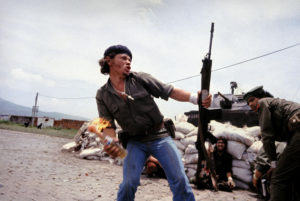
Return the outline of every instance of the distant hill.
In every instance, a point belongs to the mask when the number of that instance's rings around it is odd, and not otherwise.
[[[19,105],[16,104],[6,100],[0,98],[0,115],[11,115],[28,116],[32,116],[32,108]],[[66,114],[55,112],[47,112],[39,111],[38,113],[38,117],[48,117],[58,119],[64,119],[83,120],[88,120],[87,118],[76,116]]]

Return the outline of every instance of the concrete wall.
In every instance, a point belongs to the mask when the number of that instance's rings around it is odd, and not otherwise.
[[[30,123],[31,125],[32,117],[28,116],[21,116],[11,115],[9,119],[9,121],[19,124],[21,124]]]
[[[0,115],[0,120],[5,121],[9,121],[10,117],[10,115]]]
[[[54,127],[61,128],[74,129],[78,129],[82,126],[85,121],[73,120],[67,119],[63,119],[61,120],[55,120],[54,123]]]
[[[42,124],[42,128],[51,127],[55,126],[54,125],[54,119],[52,118],[42,117],[38,117],[37,120],[37,124],[35,125],[39,125]]]

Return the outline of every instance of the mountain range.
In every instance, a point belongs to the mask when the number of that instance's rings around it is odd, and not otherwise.
[[[32,116],[32,108],[16,104],[1,98],[0,99],[0,115],[9,115],[28,116]],[[40,117],[47,117],[57,119],[63,119],[82,120],[88,120],[88,119],[83,117],[71,115],[66,114],[57,112],[50,112],[38,111],[37,116]]]

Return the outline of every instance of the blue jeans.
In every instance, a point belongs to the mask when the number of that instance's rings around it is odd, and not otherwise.
[[[120,186],[117,201],[134,201],[135,193],[140,182],[140,176],[146,161],[149,156],[151,155],[158,159],[164,170],[167,177],[170,188],[173,194],[173,201],[195,201],[195,199],[187,177],[185,173],[182,161],[178,150],[171,137],[167,137],[155,140],[147,142],[139,142],[131,140],[128,142],[127,147],[128,154],[124,160],[123,167],[123,180]]]

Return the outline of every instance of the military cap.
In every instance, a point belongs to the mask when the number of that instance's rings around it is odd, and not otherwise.
[[[244,94],[243,98],[248,102],[248,99],[253,96],[254,97],[260,98],[264,97],[265,93],[264,89],[263,91],[263,86],[258,86],[250,90],[245,94]]]
[[[112,54],[116,55],[117,54],[122,54],[124,53],[128,55],[132,60],[132,54],[130,50],[125,46],[121,45],[114,45],[112,46],[111,46],[105,50],[104,55],[104,57],[109,56]]]

